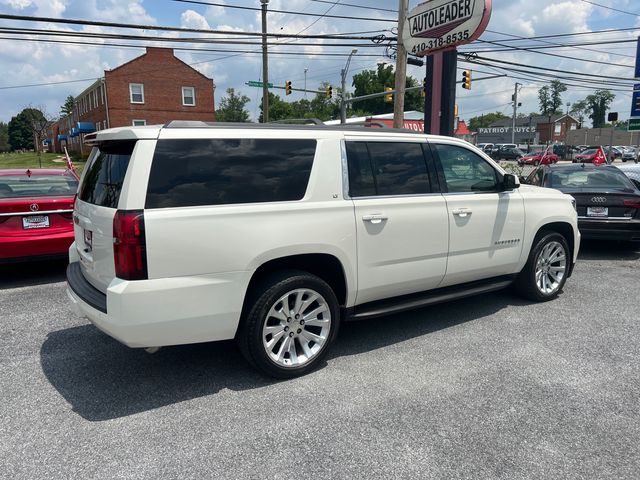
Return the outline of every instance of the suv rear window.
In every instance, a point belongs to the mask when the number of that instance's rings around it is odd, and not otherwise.
[[[16,198],[33,197],[56,196],[70,196],[74,195],[77,189],[77,180],[70,174],[65,174],[61,175],[36,175],[32,174],[18,175],[13,175],[0,177],[0,198]]]
[[[89,165],[82,181],[79,193],[79,199],[88,203],[111,208],[117,208],[120,193],[129,162],[135,145],[135,140],[125,142],[109,142],[101,144],[97,153]]]
[[[317,140],[307,139],[174,139],[158,141],[154,156],[150,174],[145,208],[160,208],[249,203],[293,201],[302,199],[306,191],[316,149]]]
[[[346,146],[349,174],[349,193],[351,197],[408,195],[430,193],[432,191],[426,163],[424,147],[421,143],[397,142],[357,142],[347,141]]]

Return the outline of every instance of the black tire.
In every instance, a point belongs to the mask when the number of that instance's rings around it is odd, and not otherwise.
[[[315,369],[324,359],[336,337],[340,326],[340,310],[337,298],[331,287],[320,278],[307,272],[296,270],[285,270],[274,274],[268,277],[249,292],[239,330],[236,338],[239,348],[249,363],[257,369],[270,376],[281,379],[288,379],[304,375]],[[281,366],[270,358],[266,348],[263,344],[263,327],[268,320],[267,316],[270,310],[283,295],[298,289],[309,289],[318,293],[326,304],[330,313],[330,326],[325,342],[317,353],[303,364],[298,366]],[[298,342],[294,348],[300,347]],[[276,342],[276,346],[281,342]]]
[[[514,285],[517,292],[526,298],[538,302],[543,302],[551,300],[557,297],[565,285],[571,262],[572,261],[568,244],[564,236],[552,231],[540,231],[535,239],[526,264],[522,271],[519,274]],[[564,250],[564,255],[566,260],[566,264],[564,274],[560,281],[558,286],[552,292],[546,293],[541,290],[536,281],[536,266],[538,259],[544,247],[554,242],[560,244]]]

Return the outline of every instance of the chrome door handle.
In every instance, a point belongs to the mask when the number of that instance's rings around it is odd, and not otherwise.
[[[466,208],[460,208],[458,209],[454,209],[452,212],[453,214],[458,216],[461,217],[465,217],[472,214],[472,212],[470,209]]]
[[[382,222],[382,221],[386,221],[388,218],[387,216],[380,214],[372,214],[368,215],[365,215],[361,218],[365,221],[369,221],[373,224],[378,224]]]

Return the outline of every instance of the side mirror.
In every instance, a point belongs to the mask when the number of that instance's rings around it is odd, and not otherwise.
[[[503,178],[503,191],[508,191],[513,190],[519,188],[520,184],[519,184],[516,176],[512,174],[508,173],[506,173]]]

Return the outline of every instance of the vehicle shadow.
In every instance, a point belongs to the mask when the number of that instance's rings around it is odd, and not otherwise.
[[[79,415],[90,421],[101,421],[128,416],[184,401],[214,394],[223,389],[240,391],[263,387],[277,382],[253,370],[242,357],[233,341],[170,347],[151,355],[140,349],[131,349],[110,338],[90,324],[51,332],[41,347],[40,358],[43,371],[49,381]],[[374,350],[466,322],[479,320],[509,306],[529,304],[505,291],[475,297],[433,307],[362,322],[345,323],[328,359],[347,356]]]
[[[69,259],[63,258],[54,260],[26,262],[0,265],[0,290],[53,283],[64,281],[66,277],[65,274]]]
[[[620,260],[627,261],[640,259],[640,242],[624,242],[596,240],[582,240],[578,260]]]

